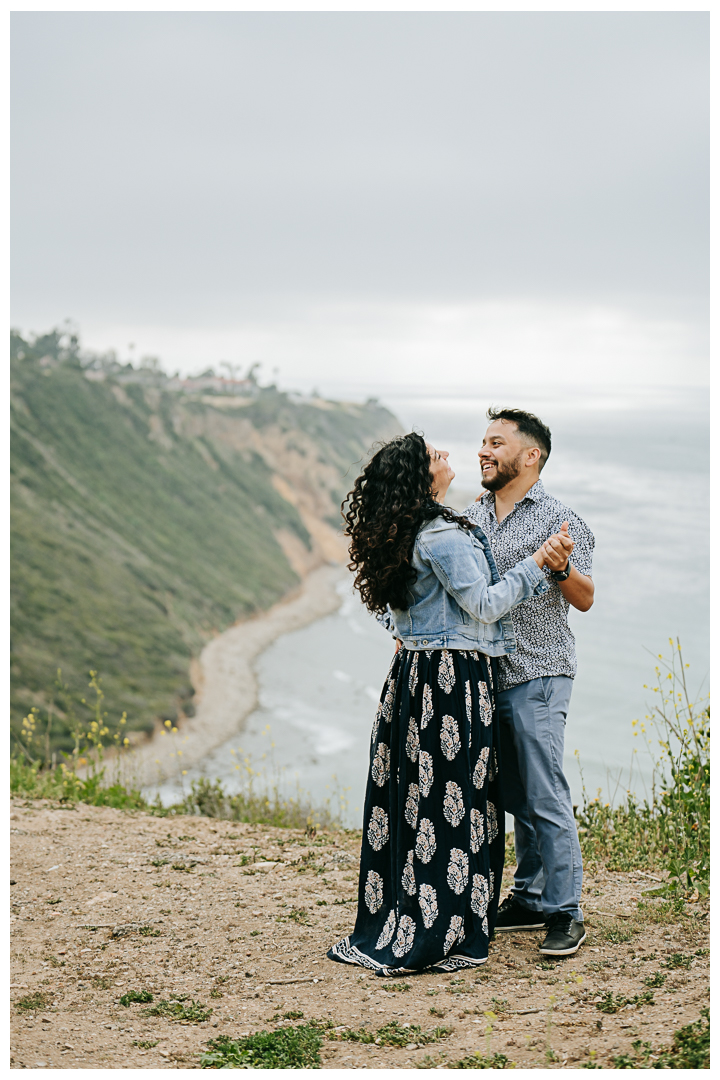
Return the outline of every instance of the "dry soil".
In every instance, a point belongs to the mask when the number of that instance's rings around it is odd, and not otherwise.
[[[164,818],[83,806],[65,809],[49,803],[15,801],[12,810],[12,1068],[195,1068],[209,1039],[223,1032],[232,1037],[274,1027],[285,1011],[372,1031],[393,1020],[430,1029],[444,1024],[453,1034],[430,1045],[395,1049],[324,1039],[322,1053],[323,1068],[413,1068],[423,1063],[441,1067],[475,1051],[504,1054],[520,1068],[577,1068],[592,1057],[607,1067],[638,1038],[663,1046],[677,1028],[697,1019],[708,1000],[707,903],[689,904],[687,915],[665,915],[641,894],[655,883],[645,874],[600,872],[586,874],[585,904],[589,938],[576,957],[551,963],[538,954],[540,931],[497,935],[487,965],[474,972],[383,980],[360,969],[327,961],[325,949],[354,926],[360,839],[357,832],[323,833],[311,838],[301,832],[189,817]],[[183,996],[213,1010],[206,1022],[185,1024],[146,1015],[147,1005],[120,1006],[120,996],[131,990],[150,990],[156,1002]],[[647,989],[643,981],[658,973],[668,977],[653,993],[654,1003],[606,1014],[597,1008],[607,991],[633,998]],[[27,1012],[19,1003],[38,991],[47,1004]],[[690,958],[688,967],[667,967],[677,954]],[[650,903],[652,911],[638,911],[638,902]]]

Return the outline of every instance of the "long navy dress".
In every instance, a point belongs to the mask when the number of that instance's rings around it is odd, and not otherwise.
[[[366,790],[357,918],[354,933],[329,949],[328,958],[374,969],[377,975],[403,975],[429,969],[446,972],[484,964],[497,910],[504,858],[504,818],[498,778],[498,722],[495,712],[492,661],[478,652],[458,650],[409,651],[403,646],[396,654],[382,692],[371,738],[370,771]]]

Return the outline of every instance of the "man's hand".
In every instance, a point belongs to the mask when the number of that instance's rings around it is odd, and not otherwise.
[[[396,639],[395,654],[397,654],[403,646],[403,643],[401,639]]]
[[[575,567],[571,565],[569,577],[564,581],[557,583],[564,597],[572,606],[581,611],[587,611],[592,606],[594,599],[594,584],[591,578],[579,572]],[[560,532],[549,537],[541,549],[546,566],[551,570],[560,571],[566,569],[569,557],[575,544],[569,534],[567,521],[562,524]]]
[[[569,534],[569,526],[567,520],[562,524],[560,532],[549,537],[541,549],[546,566],[551,570],[560,571],[565,569],[570,555],[574,547],[574,542]]]

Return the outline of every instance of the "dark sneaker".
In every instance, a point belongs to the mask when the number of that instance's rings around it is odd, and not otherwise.
[[[542,913],[533,911],[516,901],[512,893],[499,905],[495,925],[495,931],[507,931],[541,929],[545,926],[545,919]]]
[[[540,952],[546,955],[555,956],[564,956],[576,953],[586,938],[584,924],[576,921],[567,913],[556,913],[549,917],[546,924],[548,932],[540,947]]]

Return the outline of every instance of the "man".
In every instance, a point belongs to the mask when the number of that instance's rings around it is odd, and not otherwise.
[[[499,906],[496,931],[548,928],[540,952],[557,956],[575,953],[586,937],[581,907],[582,863],[569,786],[563,772],[564,730],[576,667],[574,638],[567,621],[569,606],[586,612],[593,604],[592,557],[595,539],[583,520],[545,491],[539,475],[551,451],[551,432],[535,415],[516,409],[489,410],[489,423],[479,455],[484,493],[463,513],[486,532],[500,575],[546,542],[546,572],[553,584],[544,595],[526,600],[511,612],[518,651],[499,659],[498,707],[501,737],[501,765],[506,810],[514,816],[517,866],[512,893]]]

